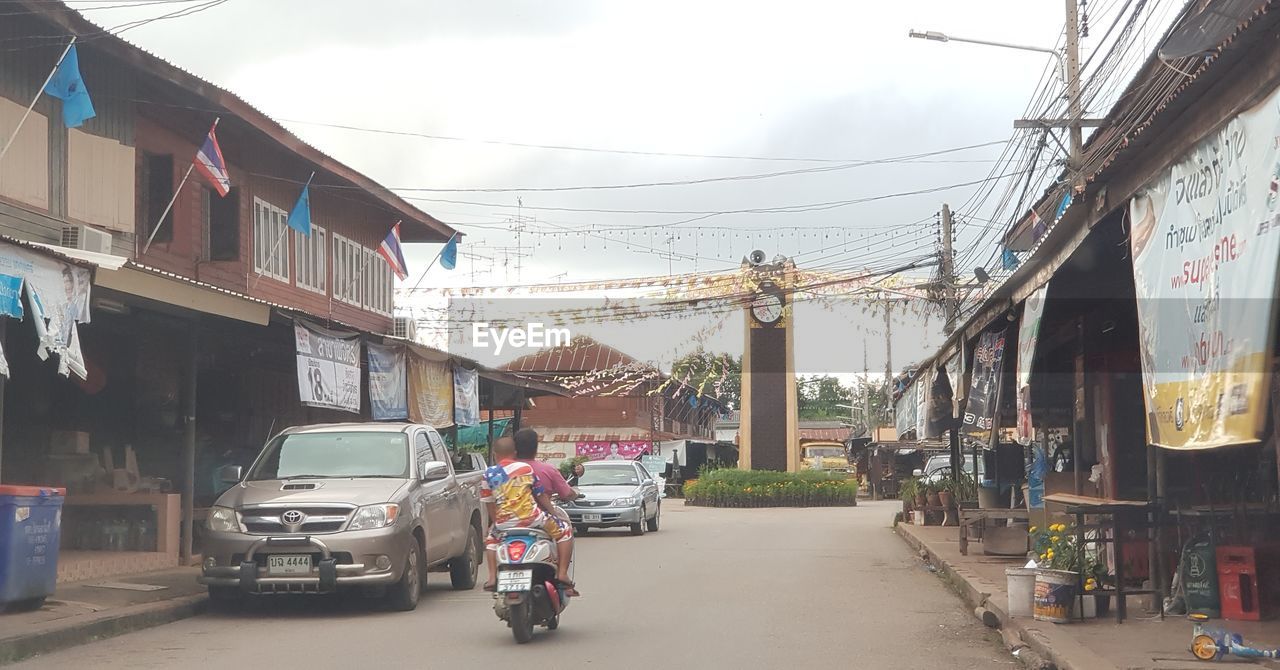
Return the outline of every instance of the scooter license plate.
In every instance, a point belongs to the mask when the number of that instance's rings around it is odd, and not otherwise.
[[[601,514],[583,514],[583,522],[600,522],[602,518]]]
[[[499,572],[497,584],[496,588],[497,592],[508,592],[527,591],[531,590],[533,574],[532,569],[525,569],[523,570],[508,570]]]

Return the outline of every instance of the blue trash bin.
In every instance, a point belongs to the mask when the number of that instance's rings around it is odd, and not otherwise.
[[[47,597],[55,593],[62,507],[65,497],[65,489],[45,487],[0,485],[0,605],[9,610],[26,610],[39,608]]]

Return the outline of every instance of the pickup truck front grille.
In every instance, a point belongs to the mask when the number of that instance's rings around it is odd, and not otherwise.
[[[333,533],[342,529],[355,508],[334,506],[314,507],[289,507],[251,508],[242,510],[241,516],[247,533],[260,535],[311,534]],[[288,518],[301,514],[301,521],[294,524],[287,523]]]

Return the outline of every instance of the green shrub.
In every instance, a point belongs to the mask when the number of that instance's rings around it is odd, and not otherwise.
[[[722,469],[701,471],[698,479],[687,482],[684,486],[685,499],[689,504],[719,507],[766,507],[779,506],[788,507],[856,505],[857,482],[837,474],[814,471],[804,471],[796,473]]]

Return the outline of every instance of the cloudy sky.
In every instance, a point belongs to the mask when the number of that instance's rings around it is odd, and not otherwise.
[[[454,272],[434,268],[424,284],[432,287],[574,281],[733,269],[752,248],[794,256],[800,266],[853,271],[927,257],[936,245],[935,212],[947,201],[965,214],[956,227],[963,273],[987,261],[996,248],[980,237],[993,213],[971,201],[980,186],[950,187],[987,178],[1004,145],[935,153],[1008,139],[1052,60],[1045,54],[907,39],[910,27],[1013,43],[1053,46],[1062,40],[1063,10],[1061,1],[991,0],[975,3],[920,0],[915,2],[584,0],[367,0],[229,0],[196,15],[151,23],[124,33],[129,40],[242,96],[326,152],[413,198],[415,204],[466,233],[465,253]],[[811,317],[811,331],[847,330],[853,363],[832,364],[841,371],[862,368],[861,338],[883,338],[882,319],[853,304]],[[901,318],[895,365],[927,355],[941,342],[937,318],[926,326],[909,311]],[[167,13],[183,4],[145,4],[127,9],[94,9],[85,15],[106,26]],[[687,328],[654,328],[663,351],[687,347]],[[429,245],[409,250],[410,269],[424,267],[439,247]],[[717,348],[741,347],[741,319],[733,319]],[[610,189],[577,188],[726,178],[730,180]],[[1098,26],[1122,2],[1091,2]],[[872,370],[884,368],[882,343],[867,353]],[[891,163],[856,163],[921,154],[935,155]],[[798,170],[802,173],[747,179],[743,177]],[[1101,41],[1084,39],[1086,56]]]

